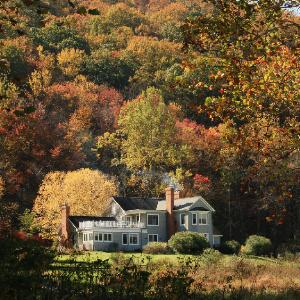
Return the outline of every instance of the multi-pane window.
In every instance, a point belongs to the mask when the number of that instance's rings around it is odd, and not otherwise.
[[[84,243],[86,241],[88,241],[88,234],[87,233],[83,233],[83,239]]]
[[[94,234],[94,240],[97,241],[101,241],[102,242],[103,241],[103,237],[102,233],[96,232]]]
[[[93,239],[93,233],[83,233],[83,240],[84,242],[88,241],[92,241]]]
[[[132,245],[137,245],[138,243],[138,234],[129,234],[129,244]]]
[[[128,243],[128,234],[124,234],[123,232],[122,237],[122,243],[123,245],[127,245]]]
[[[103,241],[106,242],[111,242],[112,240],[112,234],[110,233],[104,233],[103,236]]]
[[[207,212],[200,212],[199,215],[199,224],[206,225],[208,223],[207,220]]]
[[[150,226],[158,226],[159,224],[159,218],[158,214],[148,214],[147,217],[147,224]]]
[[[192,213],[192,225],[197,225],[197,213]]]
[[[158,234],[148,234],[148,242],[158,242]]]

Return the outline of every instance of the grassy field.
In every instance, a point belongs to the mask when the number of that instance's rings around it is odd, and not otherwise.
[[[56,257],[55,263],[58,267],[64,264],[71,265],[75,263],[78,272],[74,270],[73,274],[81,273],[83,267],[87,266],[88,278],[96,278],[93,267],[99,265],[103,265],[104,259],[108,262],[104,276],[111,286],[111,290],[117,287],[122,292],[122,288],[136,291],[136,282],[144,276],[142,272],[147,271],[149,275],[146,285],[146,296],[155,299],[182,299],[180,295],[195,295],[194,299],[218,299],[277,300],[281,299],[296,300],[300,299],[300,259],[296,257],[290,257],[290,259],[278,259],[266,257],[225,255],[213,250],[201,255],[185,255],[171,254],[167,255],[159,254],[152,255],[139,253],[82,252],[66,255],[60,255]],[[164,294],[166,298],[159,298]],[[80,263],[85,263],[82,267]]]
[[[80,252],[75,254],[66,254],[57,256],[56,261],[65,261],[71,259],[80,262],[92,262],[98,260],[107,260],[111,261],[115,260],[116,256],[120,255],[126,258],[132,257],[136,262],[143,261],[149,259],[154,262],[161,261],[168,261],[172,263],[176,263],[180,259],[185,259],[187,258],[196,259],[200,257],[199,255],[168,254],[147,254],[136,252],[127,252],[123,253],[115,252],[88,251],[84,252]],[[267,265],[271,264],[289,265],[291,261],[277,259],[273,258],[253,256],[243,256],[244,261],[256,264],[257,265]],[[225,265],[230,264],[235,256],[227,255],[221,255],[222,261]],[[294,260],[293,264],[300,266],[300,261]]]
[[[198,257],[195,255],[187,255],[165,254],[155,254],[155,255],[139,253],[138,252],[128,253],[129,252],[123,253],[115,253],[96,251],[88,251],[73,255],[62,255],[58,256],[56,260],[59,261],[63,261],[71,259],[73,259],[79,262],[90,262],[98,260],[98,259],[103,260],[109,259],[110,261],[114,260],[115,257],[120,254],[126,258],[133,257],[136,262],[149,259],[149,258],[153,261],[164,260],[168,260],[174,263],[176,263],[178,259],[178,258],[191,257]]]

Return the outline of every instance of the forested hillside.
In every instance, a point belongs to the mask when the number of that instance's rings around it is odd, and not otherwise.
[[[261,0],[256,2],[227,0],[80,0],[2,0],[0,6],[0,213],[2,231],[18,225],[19,216],[27,208],[32,209],[40,186],[45,177],[55,181],[62,174],[83,168],[99,170],[116,183],[120,195],[162,196],[167,183],[173,182],[181,187],[183,195],[202,194],[216,207],[216,224],[226,238],[243,239],[251,233],[261,233],[278,242],[300,236],[300,79],[299,38],[300,19],[285,9],[299,6],[299,1]]]

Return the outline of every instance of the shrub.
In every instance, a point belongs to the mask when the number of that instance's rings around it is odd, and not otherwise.
[[[238,254],[240,250],[241,246],[240,243],[234,240],[229,240],[231,241],[226,241],[221,245],[220,250],[222,253],[227,254]]]
[[[143,253],[150,254],[169,254],[173,253],[173,251],[171,247],[166,243],[162,242],[150,242],[144,247],[143,252]]]
[[[178,232],[171,237],[169,241],[169,244],[176,252],[184,254],[191,254],[202,253],[203,250],[209,247],[209,245],[205,237],[204,237],[200,234],[195,232],[191,232],[185,231],[187,232]]]
[[[193,280],[184,270],[172,269],[163,269],[152,273],[149,278],[149,283],[150,289],[149,294],[155,299],[187,299],[189,295],[189,289]]]
[[[217,250],[210,248],[208,248],[204,250],[201,256],[201,261],[202,261],[207,264],[215,264],[219,262],[222,258],[222,254]]]
[[[272,245],[271,240],[265,237],[256,235],[250,235],[246,241],[245,245],[243,248],[243,253],[247,255],[255,255],[259,256],[268,255],[271,253],[272,249]]]

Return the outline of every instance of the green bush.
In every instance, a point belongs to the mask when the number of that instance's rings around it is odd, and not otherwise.
[[[242,252],[247,255],[254,255],[261,256],[268,255],[271,253],[272,249],[272,245],[271,240],[263,236],[254,235],[250,235],[252,236],[249,236],[245,243],[245,245]]]
[[[143,249],[143,253],[150,254],[172,254],[173,252],[172,248],[166,243],[162,242],[149,242]]]
[[[204,250],[200,258],[204,263],[209,265],[211,264],[215,264],[219,262],[222,258],[222,253],[221,255],[220,251],[210,248],[208,248]]]
[[[222,253],[227,254],[238,254],[240,250],[241,246],[239,242],[234,240],[229,240],[231,241],[226,241],[221,245],[220,250]]]
[[[209,247],[209,243],[207,241],[205,237],[198,233],[194,232],[184,231],[186,232],[178,232],[171,237],[169,241],[169,244],[176,252],[184,254],[195,254],[202,253],[204,249],[208,248]]]

